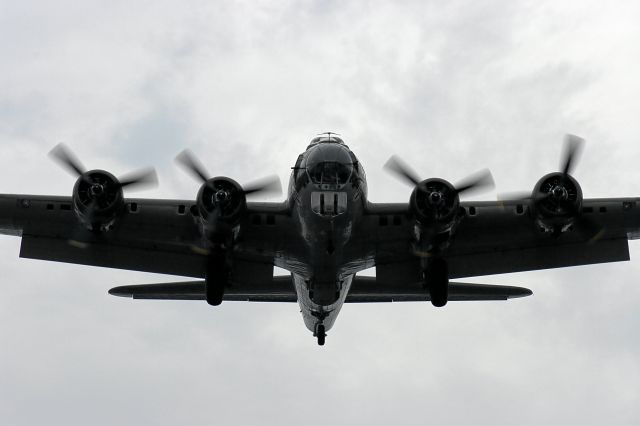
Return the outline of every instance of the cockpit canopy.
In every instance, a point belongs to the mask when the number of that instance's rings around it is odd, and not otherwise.
[[[344,143],[343,139],[332,133],[326,133],[328,134],[323,134],[318,136],[313,139],[312,139],[307,148],[307,149],[310,148],[315,145],[322,143],[334,143],[344,145]]]
[[[352,158],[349,151],[344,142],[340,141],[339,143],[318,143],[310,148],[308,153],[305,158],[301,167],[305,169],[312,183],[317,184],[342,185],[348,183],[353,172],[354,166]],[[332,139],[337,139],[333,136]]]

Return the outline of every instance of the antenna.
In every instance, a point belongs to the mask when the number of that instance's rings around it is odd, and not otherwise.
[[[334,132],[328,131],[327,132],[323,132],[317,135],[318,136],[322,136],[326,135],[331,141],[332,136],[342,136],[339,134]]]

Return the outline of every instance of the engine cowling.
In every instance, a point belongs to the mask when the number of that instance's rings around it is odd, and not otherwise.
[[[410,200],[410,210],[420,225],[429,229],[435,233],[449,232],[455,223],[459,210],[460,201],[458,192],[452,184],[445,180],[437,178],[432,178],[421,181],[416,187],[412,193]]]
[[[221,234],[225,234],[238,224],[242,215],[246,208],[246,195],[242,187],[235,180],[225,177],[216,177],[206,181],[201,187],[197,196],[197,206],[205,229],[211,233]]]
[[[124,206],[124,199],[122,186],[118,179],[110,173],[103,170],[93,170],[84,173],[79,177],[75,184],[73,191],[72,200],[74,211],[80,222],[90,230],[95,231],[107,231],[114,223]]]
[[[534,214],[539,224],[548,231],[557,233],[566,230],[575,220],[581,213],[583,197],[581,188],[577,181],[570,175],[559,172],[554,172],[546,175],[539,180],[534,188],[532,198],[534,200],[533,209]]]

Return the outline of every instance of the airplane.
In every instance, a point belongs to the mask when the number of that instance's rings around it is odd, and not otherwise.
[[[194,281],[118,286],[108,291],[112,295],[137,299],[200,300],[217,307],[224,301],[298,302],[305,325],[322,346],[344,303],[429,301],[438,308],[452,301],[504,300],[532,295],[531,290],[522,287],[455,282],[450,280],[488,275],[629,260],[628,240],[640,238],[639,198],[583,199],[581,187],[571,174],[584,141],[573,135],[567,135],[560,170],[542,176],[531,191],[495,201],[460,201],[460,196],[494,186],[489,170],[479,172],[454,185],[441,178],[423,179],[398,157],[392,156],[384,167],[414,188],[406,203],[374,203],[367,200],[367,183],[363,166],[338,134],[328,132],[314,137],[292,167],[287,199],[282,202],[247,202],[252,195],[281,192],[279,178],[267,178],[244,186],[227,176],[212,177],[191,151],[183,151],[175,160],[201,183],[195,199],[173,200],[124,198],[123,190],[158,182],[152,169],[117,178],[105,170],[87,170],[65,145],[57,145],[50,154],[77,178],[71,196],[0,195],[0,233],[21,237],[20,257],[190,277]],[[274,266],[287,270],[291,275],[274,276]],[[358,275],[363,271],[375,267],[375,277]]]

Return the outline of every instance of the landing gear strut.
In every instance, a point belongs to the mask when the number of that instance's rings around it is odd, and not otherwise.
[[[229,271],[227,266],[225,257],[222,253],[211,257],[208,262],[205,280],[205,293],[207,303],[213,306],[217,306],[221,304],[224,296],[225,288],[227,287],[229,279]]]
[[[325,343],[326,334],[325,330],[325,326],[321,324],[320,324],[316,327],[316,331],[314,335],[317,337],[318,345],[323,346]]]
[[[431,303],[436,307],[442,307],[446,305],[448,300],[448,266],[445,260],[438,258],[432,258],[429,262],[425,271],[425,285],[428,291],[429,291]]]

